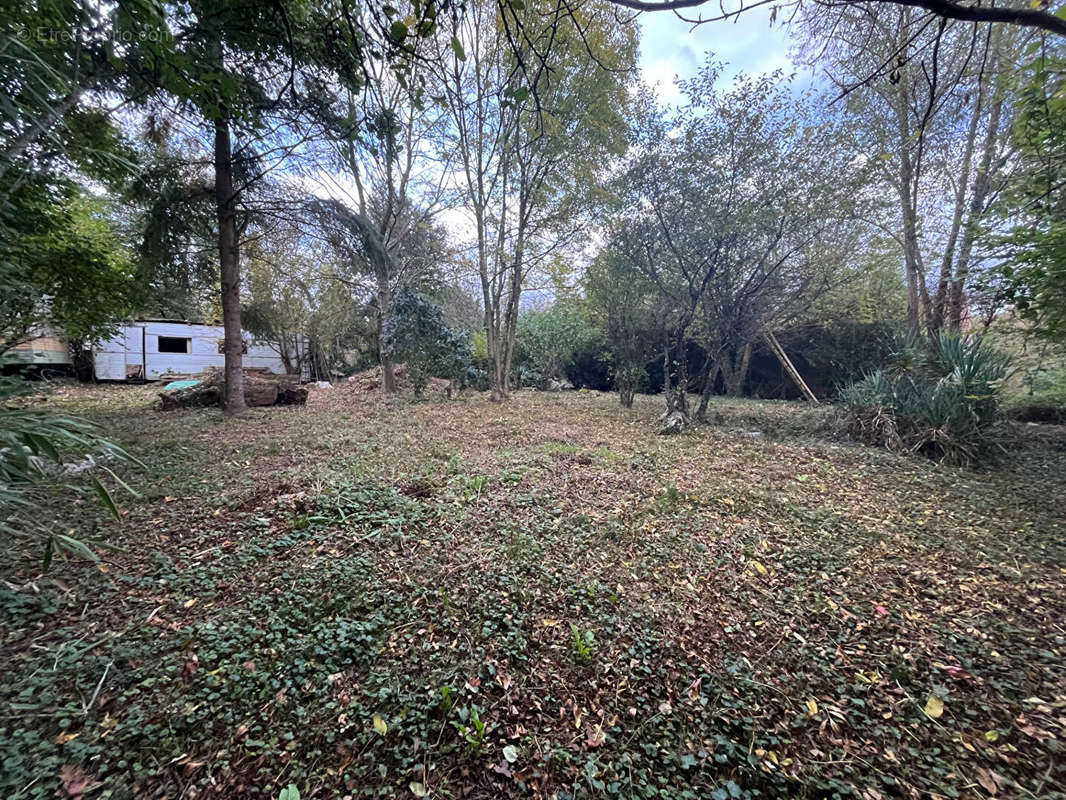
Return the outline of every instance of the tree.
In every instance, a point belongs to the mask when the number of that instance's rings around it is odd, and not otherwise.
[[[108,92],[125,93],[131,90],[124,59],[139,58],[158,21],[155,8],[149,4],[100,5],[71,0],[38,0],[32,3],[4,2],[0,5],[0,91],[6,100],[0,107],[0,129],[5,140],[0,148],[0,204],[7,204],[20,187],[35,177],[63,174],[75,170],[96,178],[113,180],[131,166],[119,145],[120,137],[102,103],[86,101],[90,96]]]
[[[612,372],[621,405],[627,408],[632,407],[634,395],[645,378],[647,364],[654,356],[659,340],[654,312],[655,287],[640,270],[635,268],[632,261],[619,252],[620,242],[611,242],[594,259],[584,278],[585,292],[592,315],[609,342],[612,358]]]
[[[207,154],[198,150],[195,144],[178,139],[168,118],[158,114],[148,122],[140,133],[142,142],[138,152],[139,169],[125,191],[123,199],[129,225],[137,236],[137,273],[142,289],[138,310],[145,315],[185,320],[213,320],[219,317],[218,270],[213,178]]]
[[[311,380],[329,380],[335,368],[344,368],[344,353],[359,347],[371,335],[364,325],[365,307],[336,276],[338,266],[333,255],[317,235],[308,233],[301,225],[284,220],[272,220],[257,227],[245,246],[247,266],[246,298],[242,310],[242,319],[247,330],[276,349],[289,374],[307,374]]]
[[[457,153],[458,191],[470,219],[473,237],[471,248],[481,290],[487,353],[493,400],[508,396],[521,297],[530,274],[545,266],[561,249],[577,246],[576,233],[587,224],[598,173],[610,153],[620,153],[624,143],[623,112],[627,104],[625,75],[634,68],[635,42],[630,29],[615,24],[608,7],[600,3],[588,4],[569,17],[562,5],[512,4],[502,10],[493,2],[474,2],[455,23],[452,42],[441,45],[439,84],[448,113],[447,148]],[[515,21],[520,22],[522,35],[515,37]]]
[[[815,7],[804,19],[818,45],[808,45],[813,63],[823,64],[847,98],[855,154],[877,168],[880,182],[898,198],[893,212],[878,214],[881,229],[895,238],[902,250],[908,289],[908,325],[912,337],[924,332],[932,337],[943,328],[958,330],[966,313],[965,286],[983,258],[973,248],[1003,177],[1001,171],[1006,161],[1002,134],[1010,122],[1010,83],[1014,56],[1023,39],[1018,31],[993,28],[978,31],[971,26],[944,22],[934,25],[912,9],[884,6],[867,13],[859,9],[828,11]],[[888,75],[872,65],[892,64]]]
[[[716,88],[717,67],[710,62],[695,79],[682,85],[689,105],[675,117],[653,112],[646,116],[639,149],[624,178],[627,203],[612,247],[651,283],[658,293],[667,413],[689,420],[688,393],[692,376],[688,362],[690,342],[697,341],[708,355],[700,376],[703,396],[697,416],[702,416],[717,375],[721,373],[730,394],[740,392],[754,342],[763,334],[797,316],[828,284],[832,267],[854,242],[862,169],[839,144],[842,126],[839,117],[808,109],[776,75],[757,79],[739,79],[729,91]]]
[[[135,72],[150,96],[161,102],[172,102],[196,115],[210,139],[224,343],[227,414],[236,415],[245,411],[242,370],[240,236],[239,208],[243,194],[267,173],[282,167],[316,130],[306,126],[310,112],[332,104],[336,90],[358,91],[362,84],[361,64],[365,56],[363,30],[354,18],[327,4],[300,2],[236,5],[218,0],[198,0],[192,3],[165,4],[156,24],[166,35],[135,64]]]
[[[432,43],[427,39],[417,38],[409,45],[411,58],[401,65],[378,61],[367,64],[361,93],[346,92],[340,115],[332,108],[327,113],[332,133],[330,141],[332,160],[345,178],[330,178],[326,189],[336,200],[331,204],[320,204],[318,208],[353,232],[361,245],[348,253],[362,252],[365,268],[350,275],[363,274],[371,278],[378,326],[379,357],[385,394],[396,393],[393,344],[387,332],[393,329],[393,300],[400,291],[421,289],[440,268],[446,248],[433,219],[445,200],[442,184],[449,167],[447,161],[428,170],[430,141],[440,128],[443,112],[437,104],[426,104],[413,88],[425,84],[423,53]]]
[[[0,354],[40,334],[44,328],[61,331],[70,341],[91,342],[107,336],[135,304],[138,290],[128,249],[117,233],[106,203],[89,197],[73,184],[47,186],[35,182],[23,184],[10,199],[19,214],[4,217],[4,258],[0,260],[3,288],[0,294]]]
[[[397,356],[404,361],[416,396],[421,396],[430,377],[446,377],[449,381],[448,394],[465,386],[468,373],[471,369],[472,348],[469,334],[450,328],[445,321],[442,308],[425,295],[405,287],[398,291],[394,300],[395,308],[387,323],[393,328],[384,332],[393,344]]]
[[[339,200],[314,200],[310,202],[309,209],[319,224],[320,234],[337,261],[331,279],[344,285],[352,296],[366,305],[376,323],[377,350],[383,373],[383,387],[387,395],[397,391],[394,372],[396,323],[392,320],[395,310],[394,299],[403,291],[413,292],[431,287],[448,252],[443,232],[409,204],[402,203],[403,208],[386,212],[371,204],[372,213],[382,224]],[[391,231],[394,237],[390,244],[383,236]]]
[[[1066,177],[1066,61],[1062,47],[1042,49],[1026,67],[1018,116],[1011,133],[1017,148],[1019,166],[997,210],[1010,226],[1007,236],[994,238],[993,242],[1005,257],[997,281],[999,290],[1034,326],[1037,333],[1054,342],[1066,343],[1066,194],[1062,190]]]

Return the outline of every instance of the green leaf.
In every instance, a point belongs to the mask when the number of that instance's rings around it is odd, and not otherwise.
[[[96,477],[91,477],[91,483],[92,487],[98,498],[107,510],[117,519],[122,519],[116,504],[108,491]]]
[[[99,562],[99,558],[84,542],[69,536],[62,534],[54,534],[53,538],[59,548],[63,549],[75,554],[80,555],[94,562]]]
[[[508,4],[512,9],[516,11],[520,11],[525,9],[525,3],[521,0],[508,0]]]
[[[279,800],[300,800],[300,794],[296,786],[290,783],[285,789],[283,789],[279,795]]]
[[[408,31],[406,24],[403,21],[397,20],[392,23],[389,31],[389,35],[392,40],[398,43],[402,42],[406,38]]]
[[[518,749],[513,745],[508,745],[503,748],[503,755],[508,763],[514,763],[518,757]]]
[[[451,45],[456,58],[465,62],[466,56],[463,46],[457,37],[453,36],[451,39]]]
[[[428,794],[427,788],[421,782],[410,782],[409,788],[413,795],[420,798],[426,797]]]
[[[100,467],[105,471],[126,491],[132,496],[139,499],[141,496],[138,492],[131,487],[113,471],[106,467]]]

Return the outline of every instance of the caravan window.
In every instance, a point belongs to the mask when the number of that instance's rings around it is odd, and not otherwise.
[[[158,336],[158,353],[170,353],[189,354],[191,347],[191,338],[181,337]]]

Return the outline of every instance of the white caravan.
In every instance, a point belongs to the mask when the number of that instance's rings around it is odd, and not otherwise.
[[[224,331],[222,326],[166,320],[144,320],[124,324],[116,335],[95,345],[93,349],[96,379],[112,381],[165,379],[172,375],[197,375],[212,367],[222,368],[224,364],[223,350]],[[245,348],[242,361],[245,368],[265,368],[276,374],[286,374],[286,369],[276,347],[264,342],[257,342],[245,332]]]

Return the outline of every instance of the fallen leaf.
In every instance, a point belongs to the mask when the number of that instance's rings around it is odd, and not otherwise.
[[[517,760],[518,756],[517,748],[513,745],[508,745],[503,748],[503,755],[508,763],[513,763]]]
[[[996,781],[992,773],[983,768],[977,768],[977,782],[991,795],[996,795],[998,790]]]
[[[68,797],[78,798],[99,785],[78,766],[66,765],[61,767],[59,776],[61,783],[61,787]]]
[[[409,788],[413,795],[416,797],[422,798],[428,796],[428,791],[424,784],[417,782],[410,782]]]
[[[925,714],[933,719],[938,719],[943,715],[944,709],[944,704],[941,698],[935,695],[930,695],[924,708]]]
[[[809,715],[812,717],[818,714],[818,707],[817,702],[813,699],[808,699],[805,704]]]
[[[380,714],[375,714],[373,717],[373,727],[379,734],[384,735],[387,733],[387,726]]]

